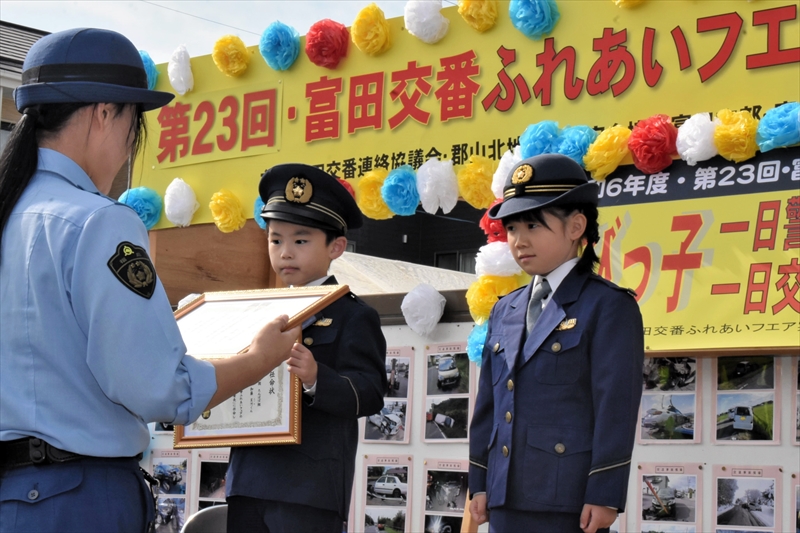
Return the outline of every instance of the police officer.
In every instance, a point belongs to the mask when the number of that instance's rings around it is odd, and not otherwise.
[[[133,210],[106,197],[121,165],[138,149],[144,130],[144,112],[164,106],[174,95],[150,90],[139,53],[130,41],[118,33],[96,29],[74,29],[45,36],[32,46],[23,65],[22,84],[14,92],[16,107],[23,113],[0,159],[0,470],[0,532],[144,531],[154,515],[153,501],[138,467],[138,459],[149,444],[148,420],[187,425],[205,411],[262,377],[287,358],[298,329],[281,333],[287,322],[285,315],[260,330],[247,353],[218,363],[201,362],[187,355],[163,288],[149,259],[147,231]]]

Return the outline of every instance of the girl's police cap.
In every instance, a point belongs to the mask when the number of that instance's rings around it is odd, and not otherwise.
[[[331,229],[345,234],[347,230],[362,227],[362,215],[352,195],[335,177],[315,167],[303,164],[292,163],[277,165],[266,170],[262,175],[258,191],[264,204],[261,215],[264,220],[275,219],[325,230]]]
[[[146,72],[139,52],[129,40],[119,33],[107,30],[87,28],[77,28],[54,33],[43,37],[30,48],[23,65],[22,84],[14,90],[15,105],[21,113],[28,107],[40,104],[73,103],[99,103],[142,104],[146,112],[168,104],[174,97],[172,93],[149,90]]]
[[[590,204],[597,205],[599,188],[597,183],[590,179],[580,165],[568,157],[560,154],[544,154],[525,159],[516,165],[506,179],[503,191],[503,202],[489,209],[489,218],[500,219],[523,212],[550,206],[573,204]]]

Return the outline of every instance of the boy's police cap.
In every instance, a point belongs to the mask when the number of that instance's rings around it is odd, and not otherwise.
[[[277,165],[266,170],[262,175],[259,187],[259,192],[264,204],[260,216],[266,220],[274,219],[325,230],[341,231],[344,235],[348,230],[362,227],[362,215],[352,195],[336,178],[318,168],[309,165],[292,163]]]
[[[589,178],[581,166],[570,158],[561,154],[544,154],[525,159],[516,165],[506,179],[503,190],[503,202],[489,209],[489,219],[500,219],[523,212],[545,207],[572,204],[589,204],[598,205],[599,185]]]

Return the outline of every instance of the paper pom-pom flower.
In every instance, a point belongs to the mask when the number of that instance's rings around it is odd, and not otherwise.
[[[521,148],[518,144],[513,150],[507,150],[502,156],[497,169],[495,171],[492,182],[492,191],[496,198],[503,198],[503,190],[509,174],[518,163],[522,160],[521,152]]]
[[[157,84],[158,75],[158,71],[154,62],[148,52],[143,50],[139,50],[140,57],[141,57],[146,74],[147,77],[148,87],[149,90],[154,90]]]
[[[488,217],[489,211],[488,209],[482,217],[479,223],[479,226],[487,236],[487,243],[499,242],[506,243],[507,241],[507,233],[502,223],[502,219],[492,219]],[[502,202],[502,198],[498,198],[490,206],[490,208]]]
[[[676,146],[679,156],[691,166],[695,166],[698,162],[707,160],[717,155],[718,151],[714,143],[714,131],[716,126],[707,113],[698,113],[686,120],[678,129],[676,142]]]
[[[410,165],[404,165],[390,171],[381,187],[381,196],[391,211],[398,215],[406,216],[414,214],[419,203],[419,195],[417,190],[416,177],[414,171]]]
[[[466,23],[479,32],[484,32],[495,26],[498,15],[498,0],[458,0],[458,12]]]
[[[724,108],[717,115],[718,124],[714,133],[714,141],[720,155],[737,163],[754,157],[757,149],[756,137],[758,122],[748,110],[735,112]]]
[[[672,155],[677,153],[676,145],[677,131],[668,115],[658,114],[637,123],[632,130],[628,143],[628,147],[631,152],[635,167],[647,175],[657,173],[668,167],[672,162]]]
[[[641,4],[645,0],[613,0],[618,7],[627,8],[635,7]]]
[[[394,214],[382,198],[381,191],[382,186],[388,174],[387,170],[379,168],[365,174],[358,182],[356,186],[356,200],[357,204],[364,216],[377,220],[385,220],[393,217]]]
[[[160,218],[163,205],[163,201],[157,192],[152,189],[145,187],[137,187],[123,192],[119,198],[119,202],[127,205],[134,209],[148,231],[156,225]]]
[[[417,189],[423,209],[428,213],[435,214],[440,207],[445,214],[449,213],[457,203],[459,195],[457,177],[454,171],[452,160],[445,160],[441,161],[435,158],[431,158],[419,167],[417,171]]]
[[[232,77],[238,77],[246,71],[250,60],[250,53],[240,37],[233,35],[225,35],[216,41],[213,48],[212,55],[213,61],[219,70],[226,75]]]
[[[190,57],[185,45],[180,45],[173,53],[168,64],[168,76],[172,87],[179,95],[183,95],[187,92],[193,89],[194,80],[191,66]]]
[[[627,127],[616,125],[601,132],[589,148],[583,162],[586,170],[590,171],[593,179],[601,181],[614,171],[629,152],[628,143],[631,133]]]
[[[445,36],[449,27],[449,20],[441,14],[442,4],[441,0],[410,0],[405,4],[404,11],[404,26],[411,34],[427,44],[432,44],[437,42]]]
[[[335,69],[343,58],[347,55],[348,45],[350,38],[347,28],[342,24],[329,19],[323,19],[313,24],[306,35],[306,41],[305,52],[313,64],[330,69]]]
[[[583,159],[587,152],[589,147],[594,141],[598,135],[594,129],[587,126],[576,126],[564,128],[556,141],[557,147],[556,152],[571,158],[581,166],[584,165]]]
[[[488,321],[480,325],[475,324],[467,340],[467,353],[470,360],[480,366],[482,362],[482,354],[488,331]]]
[[[262,229],[267,229],[267,223],[265,219],[261,215],[262,210],[265,205],[263,201],[260,196],[255,199],[253,212],[254,216],[254,219],[258,225]]]
[[[349,182],[344,179],[340,178],[337,178],[337,181],[348,191],[351,196],[355,199],[356,195],[355,191],[353,187]]]
[[[558,147],[558,140],[561,133],[557,122],[547,120],[528,126],[520,137],[521,155],[523,159],[543,154],[555,153]]]
[[[373,56],[378,55],[390,49],[392,44],[390,29],[383,12],[375,3],[371,3],[359,12],[351,28],[351,37],[353,42],[357,48],[368,55]]]
[[[539,40],[551,32],[560,18],[560,14],[557,6],[554,0],[511,0],[509,7],[509,12],[513,25],[521,32],[529,38]]]
[[[407,324],[414,332],[423,337],[428,336],[434,329],[439,322],[443,314],[446,302],[445,297],[438,292],[432,285],[422,283],[416,286],[404,297],[400,307]]]
[[[515,276],[522,270],[516,262],[506,242],[492,242],[481,247],[476,257],[476,275],[481,276],[485,275],[502,276]]]
[[[489,207],[495,199],[494,193],[491,188],[494,171],[494,165],[491,159],[482,156],[474,155],[469,158],[466,165],[457,173],[459,190],[461,197],[469,204],[477,209],[484,209]]]
[[[166,217],[170,222],[179,227],[185,227],[190,225],[192,218],[194,214],[200,206],[197,200],[195,193],[189,184],[179,178],[175,178],[166,189],[164,197],[164,209]]]
[[[300,38],[298,32],[292,27],[278,21],[274,21],[263,31],[259,44],[259,50],[262,56],[270,67],[275,70],[280,71],[289,69],[294,63],[299,55],[300,47]]]
[[[213,194],[209,206],[215,223],[219,230],[225,233],[230,233],[238,230],[245,226],[246,218],[246,214],[239,200],[231,191],[225,189],[221,189]]]
[[[798,126],[800,119],[800,103],[794,102],[781,105],[768,111],[760,121],[757,130],[757,143],[761,152],[765,152],[776,148],[794,145],[800,143],[800,130]]]
[[[492,308],[498,300],[500,296],[504,296],[519,287],[516,277],[512,276],[508,277],[490,276],[480,276],[467,290],[466,297],[470,313],[474,321],[478,324],[483,324],[489,317]]]

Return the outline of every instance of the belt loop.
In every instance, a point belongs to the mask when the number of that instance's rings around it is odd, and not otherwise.
[[[29,455],[30,459],[33,463],[38,465],[44,463],[47,457],[45,446],[46,448],[46,444],[43,440],[36,438],[32,438],[28,440],[29,448]]]

